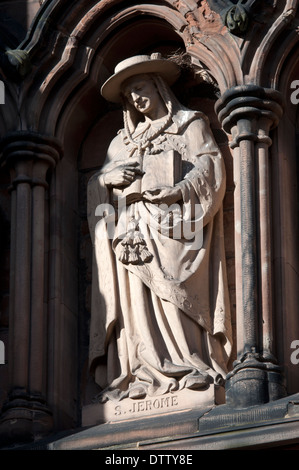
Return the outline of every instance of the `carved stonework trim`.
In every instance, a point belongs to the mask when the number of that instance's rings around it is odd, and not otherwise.
[[[225,24],[232,33],[239,34],[243,33],[247,30],[249,21],[247,10],[244,7],[244,6],[238,3],[238,4],[229,8],[226,14],[225,19]]]
[[[232,34],[238,35],[242,35],[247,31],[249,23],[250,17],[250,11],[252,7],[256,2],[256,0],[238,0],[237,2],[233,2],[230,0],[209,0],[210,5],[213,10],[219,13],[225,26],[227,27]]]
[[[10,79],[17,82],[25,78],[32,70],[32,66],[28,52],[18,48],[13,50],[8,49],[3,53],[1,54],[0,61],[1,67],[5,75]]]

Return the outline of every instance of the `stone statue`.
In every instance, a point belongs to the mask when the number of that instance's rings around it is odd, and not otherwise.
[[[226,185],[223,159],[211,133],[207,117],[201,112],[188,109],[180,104],[170,88],[180,75],[180,66],[156,54],[131,57],[119,63],[114,74],[104,84],[101,91],[104,98],[112,102],[123,102],[124,126],[110,144],[105,163],[101,171],[92,177],[88,185],[88,215],[90,231],[94,246],[94,256],[90,342],[90,366],[95,378],[102,391],[98,398],[101,403],[110,400],[117,402],[126,398],[139,399],[158,396],[185,389],[204,391],[225,378],[231,347],[231,330],[223,234],[222,205]],[[109,227],[109,221],[113,220],[113,231]]]

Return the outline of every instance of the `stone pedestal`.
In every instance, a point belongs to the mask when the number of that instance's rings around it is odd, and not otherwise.
[[[212,385],[206,390],[202,391],[188,390],[184,390],[155,397],[150,397],[136,400],[128,398],[118,402],[108,401],[104,404],[96,403],[83,407],[82,414],[82,426],[87,427],[110,422],[124,421],[142,418],[172,414],[194,410],[207,409],[212,408],[217,405],[224,403],[225,395],[223,387],[216,385]]]

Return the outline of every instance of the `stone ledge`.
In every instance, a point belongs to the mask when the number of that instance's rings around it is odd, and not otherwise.
[[[297,451],[299,448],[299,417],[295,420],[288,420],[285,422],[278,422],[267,425],[252,426],[247,428],[240,428],[235,430],[231,429],[219,433],[215,433],[199,436],[194,436],[166,442],[148,443],[141,443],[138,448],[140,450],[157,450],[161,451],[166,450],[179,451],[186,450],[190,451],[205,450],[260,450],[273,448],[274,449],[296,446]]]
[[[299,448],[299,393],[274,402],[244,409],[233,409],[225,405],[220,405],[213,408],[164,415],[135,420],[104,424],[77,431],[63,437],[53,436],[47,440],[22,447],[28,450],[101,450],[105,451],[138,450],[150,451],[157,450],[183,451],[212,450],[234,450],[281,448],[292,446]]]

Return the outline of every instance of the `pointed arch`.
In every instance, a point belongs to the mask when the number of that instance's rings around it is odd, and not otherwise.
[[[196,2],[182,2],[177,5],[170,1],[159,1],[148,4],[137,4],[113,0],[105,1],[80,2],[75,5],[67,6],[60,0],[54,0],[43,5],[21,47],[31,55],[33,64],[33,72],[23,84],[20,96],[20,113],[23,128],[32,128],[44,133],[60,137],[64,127],[63,123],[70,111],[72,101],[75,110],[80,95],[96,95],[102,82],[112,70],[116,62],[130,53],[136,53],[161,41],[172,42],[173,48],[181,46],[195,59],[194,64],[201,63],[209,70],[219,86],[221,92],[230,87],[243,83],[238,46],[215,13],[210,11],[214,22],[208,21]],[[46,49],[52,53],[45,53]]]
[[[292,21],[294,20],[299,4],[298,0],[287,0],[283,10],[270,26],[269,28],[265,29],[265,33],[252,59],[248,75],[250,81],[260,86],[277,88],[278,84],[278,78],[282,65],[290,51],[298,41],[298,34],[294,24],[292,28]]]

